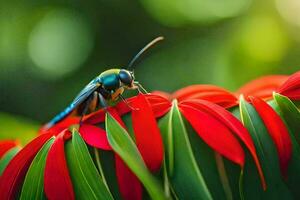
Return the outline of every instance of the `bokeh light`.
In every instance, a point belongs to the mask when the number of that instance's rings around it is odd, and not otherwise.
[[[84,19],[79,14],[72,10],[62,9],[57,10],[51,10],[44,16],[34,28],[29,38],[28,47],[30,57],[38,69],[38,73],[47,74],[47,77],[58,77],[70,73],[81,65],[86,59],[91,51],[93,44],[93,37],[90,28]]]
[[[241,32],[238,33],[241,39],[241,47],[250,58],[264,62],[271,62],[281,60],[285,54],[288,46],[288,40],[287,35],[284,30],[280,23],[273,18],[269,16],[260,15],[262,16],[252,17],[246,20],[242,26]]]
[[[114,67],[124,66],[145,44],[158,35],[164,36],[166,40],[147,51],[135,64],[135,72],[137,80],[149,91],[156,90],[173,91],[184,86],[194,84],[215,84],[233,90],[251,79],[268,74],[291,74],[300,69],[300,16],[299,0],[269,0],[265,1],[245,0],[164,0],[112,1],[67,1],[1,0],[0,5],[0,112],[23,116],[44,123],[68,105],[80,90],[93,78],[105,70]],[[130,96],[137,93],[127,91],[124,95]]]
[[[24,52],[26,47],[26,41],[28,20],[25,16],[29,13],[25,6],[21,4],[15,5],[0,5],[0,62],[0,66],[2,70],[8,69],[14,67],[19,67],[19,65],[23,63],[26,57],[26,53]]]
[[[251,0],[229,0],[223,1],[201,0],[145,0],[141,0],[142,3],[147,11],[156,19],[163,24],[169,26],[181,26],[189,24],[206,23],[211,23],[221,19],[235,16],[241,13],[246,10],[251,2]]]
[[[300,26],[300,1],[298,0],[276,0],[276,5],[278,10],[282,17],[290,23],[294,25]]]

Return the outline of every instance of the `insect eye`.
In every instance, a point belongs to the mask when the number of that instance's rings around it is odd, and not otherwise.
[[[132,81],[133,81],[133,77],[131,73],[127,71],[123,70],[121,70],[119,74],[119,75],[121,82],[125,84],[126,85],[131,85]]]

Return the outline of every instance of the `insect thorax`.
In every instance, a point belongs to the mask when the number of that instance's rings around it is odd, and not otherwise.
[[[103,88],[110,91],[114,91],[118,89],[121,85],[120,84],[119,75],[120,69],[109,69],[111,70],[107,70],[100,74],[99,77],[101,84]]]

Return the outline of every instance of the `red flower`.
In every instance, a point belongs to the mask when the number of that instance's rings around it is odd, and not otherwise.
[[[175,103],[183,116],[191,125],[201,139],[215,151],[243,168],[245,164],[245,153],[240,143],[241,142],[247,147],[256,165],[264,189],[266,189],[265,178],[251,137],[248,131],[239,120],[232,115],[227,109],[238,105],[237,96],[242,95],[252,104],[264,123],[277,149],[282,174],[286,175],[287,169],[292,153],[291,141],[285,124],[277,114],[264,100],[268,100],[272,97],[272,93],[276,91],[294,100],[300,100],[300,71],[289,77],[285,76],[267,76],[253,81],[242,87],[234,94],[222,88],[210,85],[194,85],[179,90],[172,94],[157,91],[146,95],[140,94],[135,97],[127,99],[129,106],[123,101],[114,106],[107,109],[110,114],[116,119],[123,128],[127,129],[121,117],[131,112],[132,126],[135,143],[146,165],[151,172],[157,172],[161,167],[164,156],[164,149],[160,131],[157,124],[157,119],[167,114]],[[76,199],[65,156],[65,142],[73,136],[68,128],[73,125],[78,127],[80,117],[69,117],[48,130],[42,128],[39,132],[40,135],[20,151],[10,162],[0,178],[0,193],[2,199],[13,199],[19,191],[27,171],[36,154],[53,135],[55,139],[48,152],[44,174],[44,188],[47,198],[52,199]],[[82,126],[79,128],[79,132],[86,143],[93,147],[107,151],[112,151],[105,130],[101,128],[105,119],[106,110],[100,110],[84,117]],[[143,188],[139,180],[131,171],[120,157],[115,153],[116,174],[121,196],[125,199],[142,200]],[[0,142],[0,158],[16,144],[12,141]]]
[[[262,185],[265,190],[266,184],[260,163],[256,153],[255,147],[250,135],[247,130],[238,119],[233,116],[230,112],[225,109],[237,105],[237,97],[224,89],[215,86],[207,85],[194,85],[179,90],[169,96],[167,93],[154,92],[170,99],[175,98],[179,101],[178,105],[180,110],[184,116],[189,122],[201,138],[214,150],[233,162],[240,165],[243,169],[245,161],[245,154],[239,142],[236,137],[238,137],[243,142],[250,152],[254,160],[261,179]]]

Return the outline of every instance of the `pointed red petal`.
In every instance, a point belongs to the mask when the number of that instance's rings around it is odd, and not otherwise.
[[[159,129],[154,115],[150,106],[147,100],[143,94],[139,94],[135,100],[131,102],[131,106],[135,108],[132,112],[132,121],[136,142],[138,148],[148,168],[152,171],[157,171],[160,169],[163,159],[163,144]]]
[[[228,128],[216,119],[208,114],[202,111],[196,109],[187,105],[179,105],[180,109],[185,118],[186,118],[198,134],[209,146],[222,155],[228,159],[238,164],[243,168],[245,160],[245,155],[243,150],[238,141],[232,134]]]
[[[278,88],[277,92],[283,95],[288,97],[293,100],[300,100],[300,70],[289,77],[287,81],[283,83],[283,85]]]
[[[276,146],[279,158],[280,163],[281,171],[283,175],[286,175],[288,166],[288,164],[291,158],[292,152],[291,140],[287,129],[284,123],[275,111],[264,101],[256,97],[249,96],[250,99],[257,112],[258,112],[264,123],[268,131]]]
[[[116,171],[119,188],[121,195],[124,200],[141,200],[142,198],[142,186],[141,184],[135,175],[130,170],[126,165],[117,154],[115,157],[116,169]]]
[[[260,176],[263,188],[266,189],[266,184],[264,176],[256,151],[253,141],[248,131],[238,119],[233,116],[230,112],[223,108],[217,105],[207,101],[203,100],[191,100],[183,102],[182,101],[182,105],[188,105],[194,108],[202,110],[208,113],[216,118],[225,125],[234,133],[238,136],[241,141],[243,142],[250,152],[253,158]]]
[[[164,116],[170,109],[172,104],[171,104],[170,100],[162,96],[155,94],[146,94],[145,96],[150,105],[151,105],[153,113],[156,119],[157,118]]]
[[[281,85],[287,80],[288,76],[280,75],[273,75],[269,76],[264,76],[254,80],[246,84],[240,88],[239,88],[237,92],[236,91],[237,96],[240,96],[242,93],[248,101],[248,96],[251,95],[259,97],[265,99],[271,99],[272,97],[272,93],[277,90],[277,88]]]
[[[48,133],[47,134],[43,134],[39,136],[24,147],[10,162],[4,171],[1,177],[0,178],[0,189],[1,199],[6,200],[15,199],[25,177],[25,175],[32,161],[37,153],[44,144],[52,135],[53,134]]]
[[[64,147],[65,134],[70,134],[68,130],[64,130],[66,131],[62,132],[57,136],[48,153],[44,175],[44,185],[45,193],[48,199],[55,200],[60,200],[63,196],[63,199],[70,200],[75,199],[74,193],[70,176],[68,172],[67,163],[66,163]]]
[[[94,147],[104,150],[111,150],[111,147],[107,139],[107,137],[106,132],[102,129],[98,127],[91,125],[86,124],[82,124],[79,130],[80,133],[86,143]]]
[[[0,141],[0,160],[4,154],[12,148],[18,145],[18,142],[14,140],[4,140]]]
[[[193,85],[184,88],[177,91],[172,95],[175,100],[176,98],[179,102],[190,99],[203,99],[217,104],[223,107],[229,108],[230,107],[237,105],[237,99],[233,94],[226,90],[222,88],[216,86],[210,85]]]

